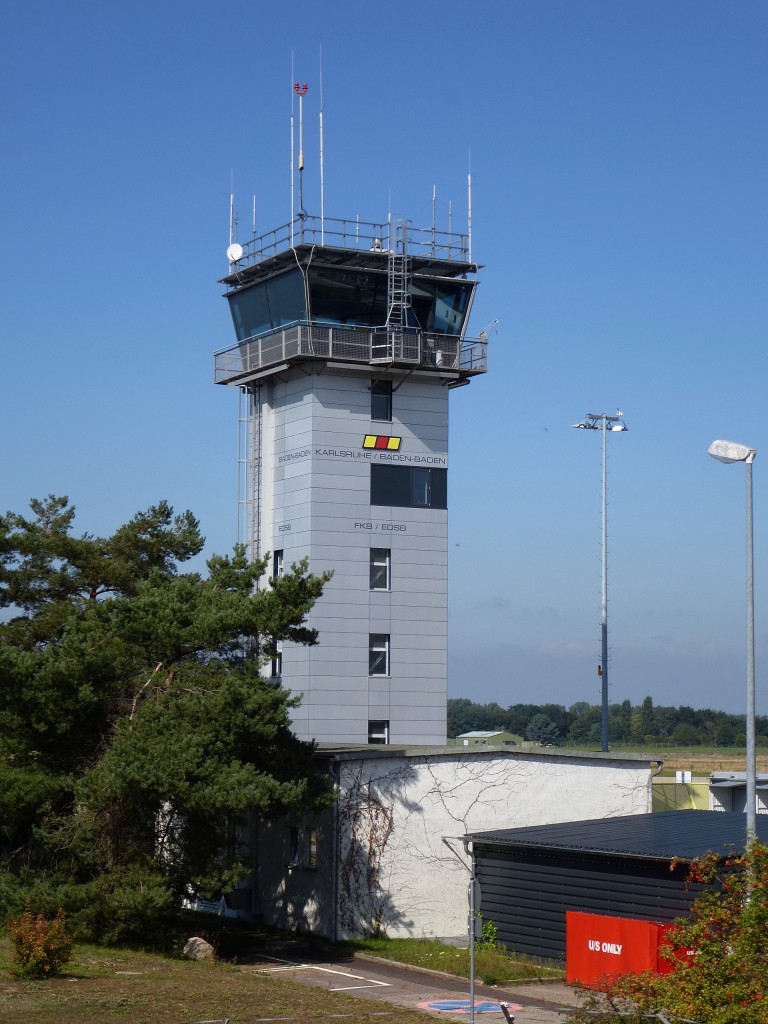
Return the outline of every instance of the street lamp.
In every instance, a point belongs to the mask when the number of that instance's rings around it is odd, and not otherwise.
[[[607,525],[606,476],[607,432],[623,432],[628,429],[624,421],[622,412],[618,410],[615,415],[587,413],[583,421],[572,426],[577,429],[602,430],[602,444],[602,604],[601,627],[601,663],[598,670],[601,677],[602,714],[601,719],[601,748],[603,752],[608,752],[608,657],[607,602]]]
[[[708,454],[719,461],[726,463],[744,462],[746,466],[746,487],[747,581],[746,593],[747,599],[747,702],[746,725],[746,826],[748,845],[756,838],[756,757],[755,734],[755,666],[754,641],[753,537],[752,464],[756,456],[756,450],[745,445],[716,439],[709,447]]]

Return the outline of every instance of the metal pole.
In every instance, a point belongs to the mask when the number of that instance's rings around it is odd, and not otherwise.
[[[747,704],[746,727],[746,825],[748,846],[756,839],[756,756],[755,733],[755,663],[754,640],[754,597],[753,574],[753,507],[752,484],[752,456],[746,460],[746,493],[747,515],[746,523],[747,543]]]
[[[601,641],[602,695],[601,732],[601,748],[603,752],[607,752],[609,748],[608,743],[608,628],[607,621],[608,617],[607,578],[607,445],[607,418],[604,414],[602,421],[603,446],[602,457],[602,566]]]
[[[470,1024],[474,1024],[475,1016],[475,894],[475,859],[473,850],[471,862],[469,889],[469,972]]]

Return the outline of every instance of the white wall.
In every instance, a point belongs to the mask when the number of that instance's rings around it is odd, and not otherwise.
[[[341,762],[338,818],[340,827],[339,922],[341,937],[380,926],[390,936],[459,936],[467,933],[467,873],[442,842],[442,836],[458,837],[470,832],[651,812],[651,762],[613,757],[609,755],[565,755],[561,753],[473,752],[462,750],[457,754],[437,753],[420,756],[377,757],[374,753]]]

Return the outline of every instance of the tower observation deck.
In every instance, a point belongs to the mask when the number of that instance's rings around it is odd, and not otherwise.
[[[487,337],[467,338],[466,329],[477,283],[467,235],[427,229],[315,217],[303,213],[292,222],[230,250],[230,270],[224,281],[237,343],[215,353],[214,382],[237,387],[241,395],[241,537],[253,558],[271,553],[273,577],[304,557],[314,572],[333,569],[334,577],[309,617],[320,638],[316,648],[286,645],[275,651],[271,674],[302,699],[292,723],[301,738],[350,743],[444,743],[446,735],[447,667],[447,546],[448,394],[487,369]]]

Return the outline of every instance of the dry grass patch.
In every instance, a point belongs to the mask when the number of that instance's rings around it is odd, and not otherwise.
[[[420,1013],[297,984],[221,962],[193,962],[145,953],[76,945],[71,960],[60,978],[41,981],[22,981],[10,975],[10,948],[6,938],[0,941],[0,1019],[20,1024],[181,1024],[206,1020],[254,1021],[260,1018],[283,1018],[322,1023],[333,1015],[353,1024],[376,1020],[385,1024],[421,1024],[430,1019]]]

